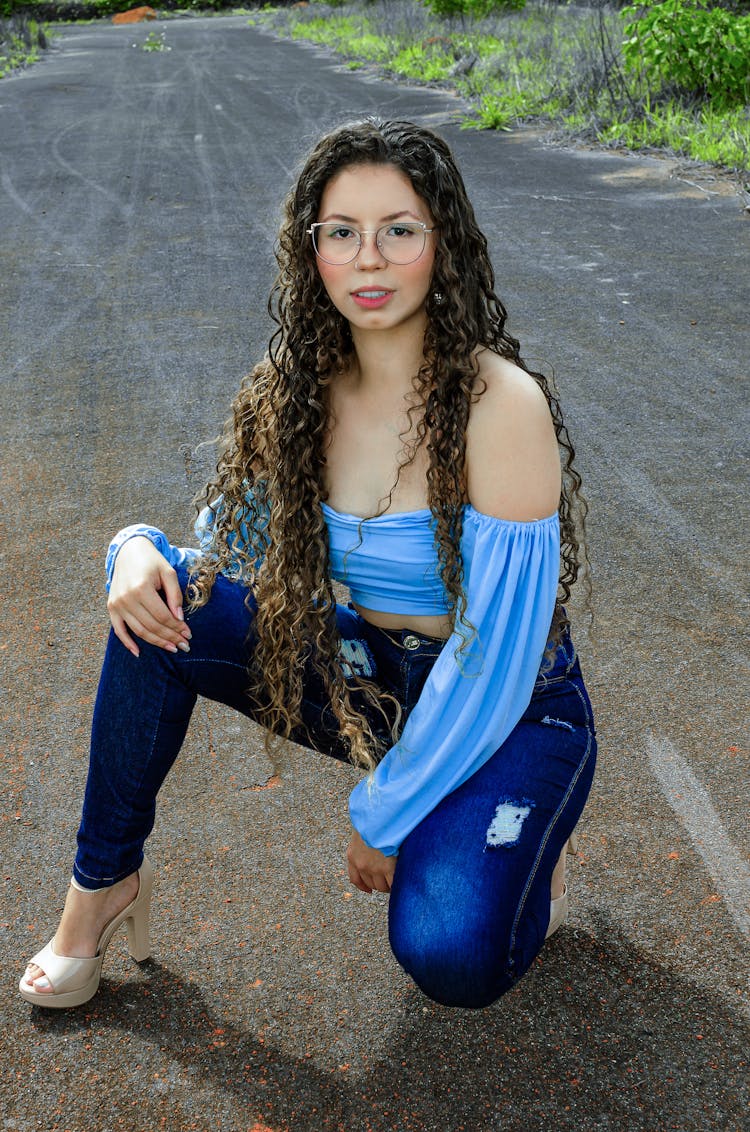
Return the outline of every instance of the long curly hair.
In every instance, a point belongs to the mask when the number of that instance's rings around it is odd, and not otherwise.
[[[347,166],[390,164],[407,176],[439,228],[427,313],[423,363],[413,379],[412,439],[404,443],[400,472],[424,443],[429,456],[427,476],[428,504],[435,518],[438,562],[454,625],[464,624],[465,603],[460,545],[466,491],[465,472],[466,429],[472,402],[478,396],[476,348],[486,347],[528,371],[543,391],[553,418],[562,461],[563,481],[559,510],[562,537],[558,602],[551,637],[557,642],[567,622],[563,607],[585,562],[583,528],[586,510],[573,449],[556,396],[544,375],[529,370],[519,355],[519,342],[505,330],[507,312],[497,295],[485,237],[479,229],[460,173],[447,143],[431,131],[409,122],[368,119],[334,129],[314,147],[285,203],[277,250],[278,275],[269,300],[269,312],[276,324],[266,358],[244,379],[227,422],[216,474],[200,497],[213,511],[213,545],[193,574],[191,595],[194,605],[204,604],[219,571],[243,578],[257,603],[251,690],[259,706],[259,717],[270,733],[286,738],[299,734],[303,679],[312,670],[322,682],[348,756],[356,764],[371,770],[385,747],[354,700],[363,696],[393,723],[384,695],[363,679],[354,679],[342,667],[325,520],[321,506],[326,498],[324,473],[330,424],[329,392],[332,381],[352,362],[353,348],[349,325],[330,300],[321,279],[308,229],[318,218],[322,195],[331,178]]]

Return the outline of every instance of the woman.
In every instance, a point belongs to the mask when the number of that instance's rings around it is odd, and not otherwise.
[[[266,357],[240,389],[199,524],[200,551],[174,548],[156,528],[136,526],[119,533],[108,551],[110,635],[94,716],[90,764],[73,878],[57,935],[28,966],[19,986],[24,999],[48,1007],[79,1005],[96,993],[104,953],[114,931],[126,922],[135,959],[147,957],[152,873],[142,848],[153,825],[156,793],[178,753],[198,693],[230,704],[274,733],[359,765],[367,772],[352,792],[348,874],[357,889],[389,893],[389,936],[395,956],[426,994],[447,1005],[486,1006],[513,985],[566,914],[565,847],[586,801],[596,758],[591,713],[563,608],[583,557],[574,515],[583,516],[573,449],[545,377],[527,370],[506,325],[486,247],[451,152],[437,135],[409,123],[367,121],[335,130],[315,147],[286,203],[271,310],[278,325]],[[336,604],[334,579],[350,586],[351,605]]]

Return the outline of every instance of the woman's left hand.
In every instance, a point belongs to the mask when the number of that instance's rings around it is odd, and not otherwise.
[[[397,860],[397,856],[386,856],[376,849],[369,847],[355,829],[347,850],[348,875],[352,884],[364,893],[370,893],[374,890],[386,893],[390,892]]]

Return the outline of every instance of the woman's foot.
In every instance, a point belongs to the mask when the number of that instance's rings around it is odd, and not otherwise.
[[[139,889],[139,873],[135,872],[114,885],[94,892],[83,892],[71,885],[68,890],[61,920],[51,945],[56,955],[74,958],[89,958],[95,956],[105,928],[136,899]],[[54,994],[55,989],[45,972],[32,961],[27,968],[21,983],[37,994]]]

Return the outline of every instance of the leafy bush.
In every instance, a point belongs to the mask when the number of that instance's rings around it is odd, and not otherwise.
[[[750,99],[750,16],[736,15],[722,8],[706,8],[700,0],[664,0],[664,2],[630,6],[623,9],[622,15],[631,21],[624,28],[623,54],[626,64],[632,71],[644,71],[647,78],[728,105]]]
[[[423,0],[424,4],[433,14],[443,18],[448,18],[456,16],[464,17],[469,16],[473,18],[480,19],[503,9],[521,9],[525,7],[526,0]]]

